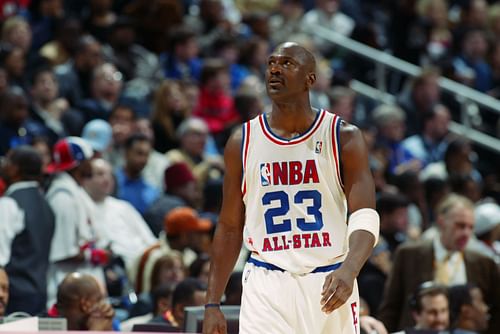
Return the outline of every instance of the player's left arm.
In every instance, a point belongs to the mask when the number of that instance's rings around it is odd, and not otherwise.
[[[354,282],[364,264],[370,255],[378,236],[379,219],[375,209],[375,188],[368,162],[368,152],[361,131],[355,126],[342,122],[340,128],[341,163],[343,170],[343,177],[344,189],[350,214],[349,221],[349,252],[342,266],[328,275],[323,286],[321,305],[324,312],[329,313],[344,304],[352,293]]]

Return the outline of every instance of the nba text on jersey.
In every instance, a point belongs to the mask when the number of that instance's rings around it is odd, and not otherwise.
[[[265,206],[277,201],[278,206],[267,209],[264,215],[267,234],[273,234],[292,231],[292,219],[285,218],[289,210],[291,200],[295,204],[305,204],[306,213],[315,219],[311,221],[307,221],[303,218],[297,218],[295,221],[297,227],[301,230],[309,233],[285,234],[263,238],[262,252],[277,251],[291,249],[306,248],[327,247],[332,246],[330,240],[330,236],[328,232],[314,232],[322,229],[323,223],[322,215],[320,210],[321,204],[321,193],[316,190],[299,190],[289,198],[289,194],[284,191],[273,191],[265,193],[262,199],[262,204]],[[304,161],[293,161],[269,162],[260,164],[261,185],[265,187],[273,185],[294,185],[315,183],[319,183],[319,179],[315,160],[308,160]]]
[[[300,161],[292,161],[274,162],[262,163],[260,167],[261,177],[261,186],[278,185],[290,185],[314,183],[319,183],[317,168],[314,160],[306,160],[304,164]]]

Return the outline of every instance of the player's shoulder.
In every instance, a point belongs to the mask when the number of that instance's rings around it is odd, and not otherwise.
[[[342,119],[341,118],[339,126],[339,134],[340,144],[342,151],[346,150],[352,150],[352,149],[356,150],[361,147],[365,144],[362,131],[355,125],[348,122]]]
[[[234,128],[226,144],[227,145],[241,145],[244,139],[252,136],[248,133],[251,132],[252,127],[254,127],[260,115],[259,115],[254,118],[244,122]]]
[[[243,126],[238,126],[234,128],[230,136],[225,145],[224,153],[225,159],[241,159],[241,150],[244,136],[244,132],[243,128],[245,125],[244,123]]]
[[[241,145],[244,136],[244,132],[243,128],[247,125],[246,124],[245,122],[242,126],[237,126],[232,132],[226,144],[226,147],[230,145]]]
[[[341,118],[339,126],[340,134],[341,136],[350,137],[356,137],[362,135],[362,133],[360,129],[355,125],[346,121],[342,119]]]

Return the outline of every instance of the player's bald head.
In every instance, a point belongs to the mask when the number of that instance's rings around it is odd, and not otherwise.
[[[308,50],[299,44],[294,42],[286,42],[277,46],[273,52],[273,54],[280,54],[292,56],[294,58],[300,60],[301,64],[307,67],[309,71],[315,72],[316,68],[316,63],[314,55]]]

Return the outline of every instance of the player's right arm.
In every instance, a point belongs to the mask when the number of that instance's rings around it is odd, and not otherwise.
[[[244,207],[241,189],[242,171],[241,152],[242,132],[238,129],[227,142],[224,154],[225,171],[224,175],[223,192],[223,202],[212,246],[212,258],[209,276],[207,295],[206,300],[207,304],[219,304],[230,275],[233,269],[241,249],[244,220]],[[203,330],[204,334],[226,333],[226,322],[222,313],[218,307],[208,307],[205,311]]]

